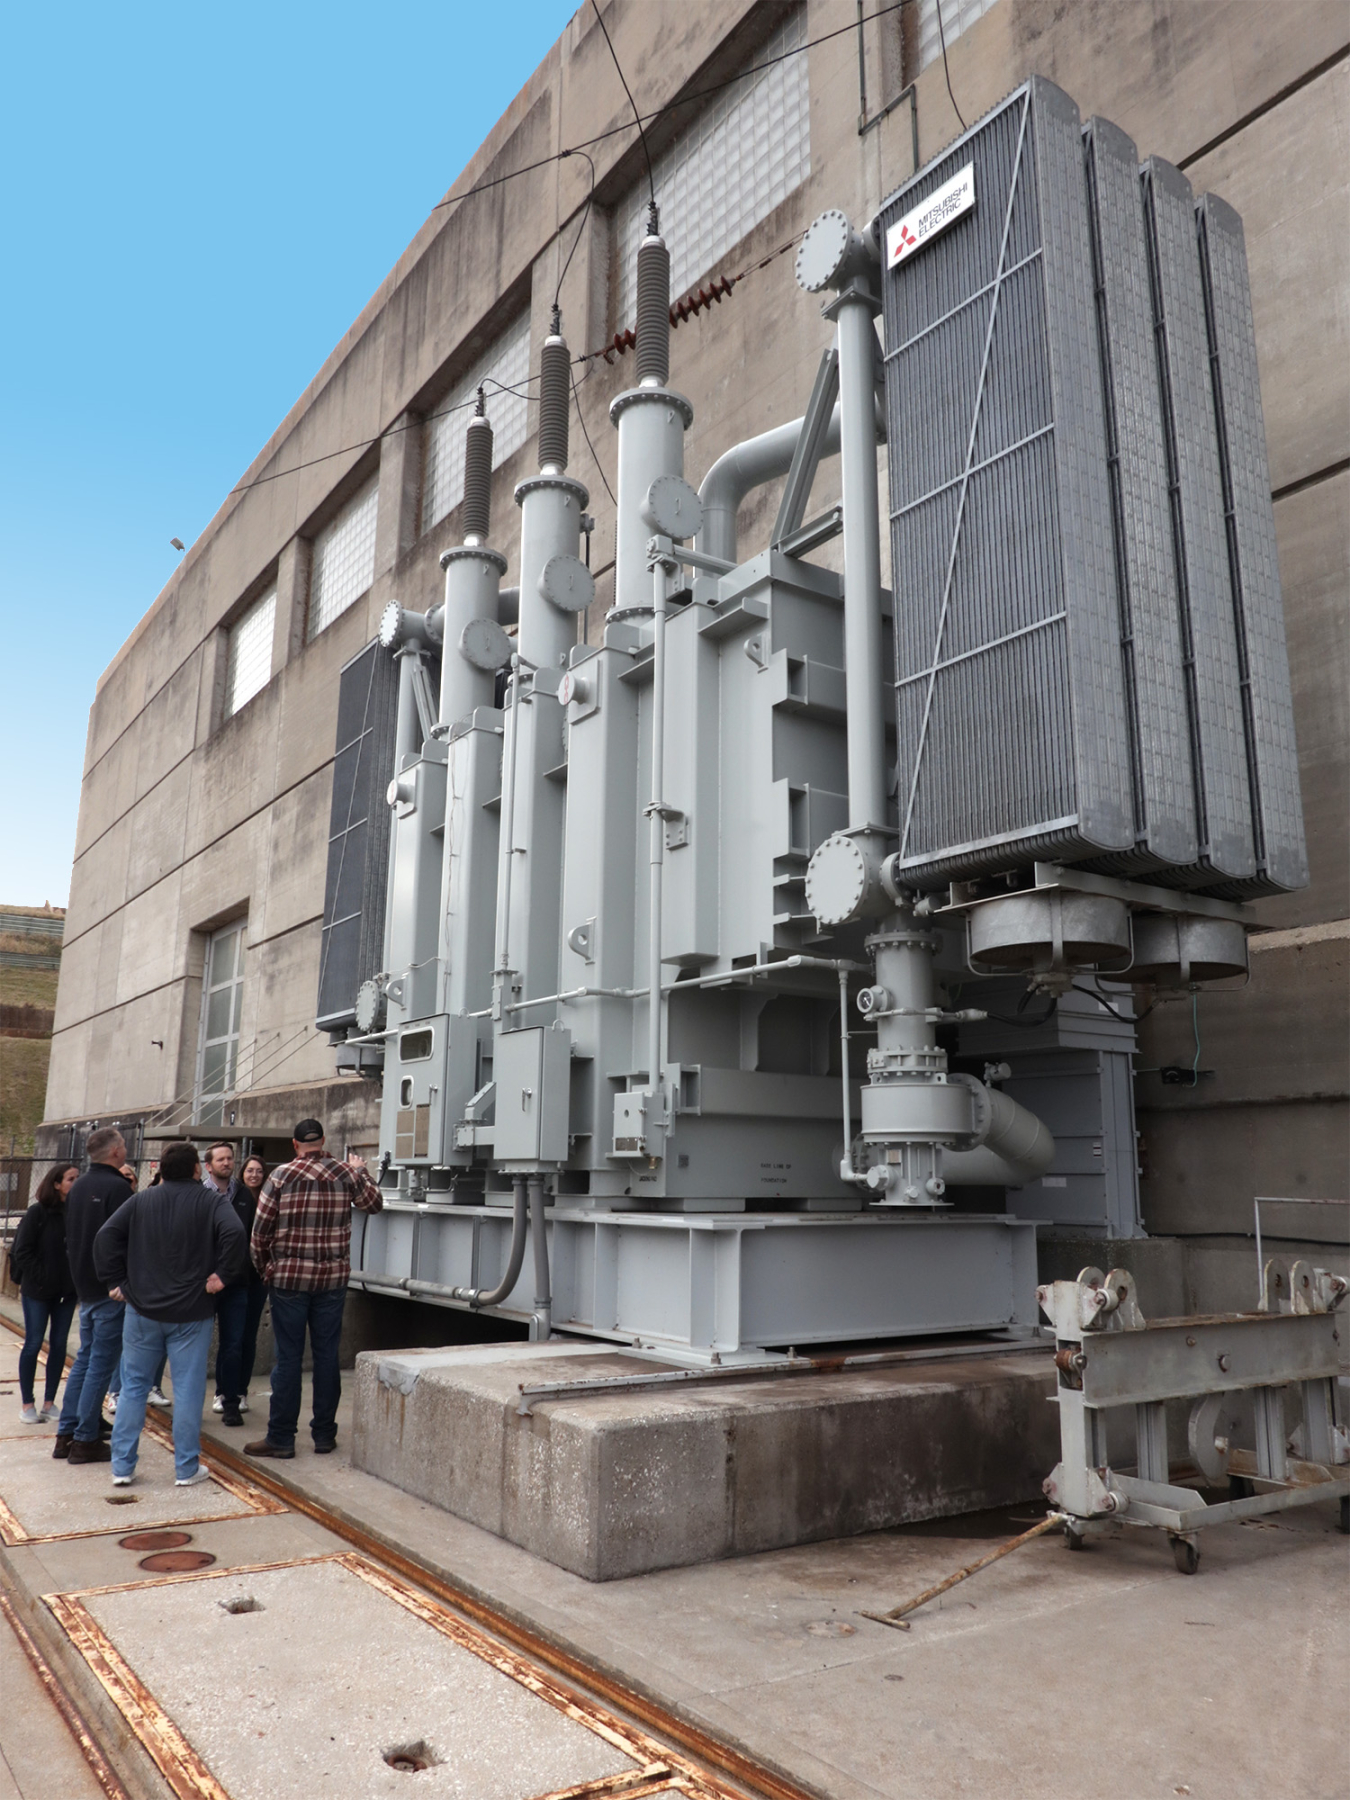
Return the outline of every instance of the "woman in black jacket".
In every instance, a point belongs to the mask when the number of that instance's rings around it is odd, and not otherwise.
[[[33,1425],[56,1417],[55,1399],[64,1372],[68,1334],[77,1303],[76,1291],[67,1256],[65,1237],[65,1199],[80,1170],[74,1162],[58,1162],[42,1177],[35,1200],[19,1224],[10,1253],[11,1274],[20,1284],[26,1338],[18,1361],[23,1421]],[[40,1415],[33,1400],[38,1355],[49,1330],[44,1403]]]

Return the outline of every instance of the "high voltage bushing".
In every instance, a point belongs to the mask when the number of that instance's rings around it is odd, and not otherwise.
[[[493,434],[491,424],[481,409],[469,422],[466,434],[462,520],[465,541],[475,538],[481,542],[487,541],[490,525]],[[483,408],[483,398],[480,390],[479,407]]]
[[[565,340],[556,332],[545,341],[541,352],[538,451],[540,468],[554,467],[561,472],[567,467],[569,448],[570,377],[570,354]]]
[[[670,355],[670,254],[665,242],[659,235],[652,234],[645,237],[637,253],[637,298],[636,347],[637,375],[639,385],[652,377],[658,386],[664,386],[669,378]]]

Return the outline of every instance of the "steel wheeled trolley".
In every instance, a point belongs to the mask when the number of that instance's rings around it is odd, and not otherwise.
[[[1062,1459],[1043,1486],[1061,1516],[1070,1548],[1124,1523],[1166,1530],[1180,1571],[1195,1574],[1199,1560],[1197,1534],[1203,1527],[1260,1516],[1339,1496],[1341,1530],[1350,1530],[1350,1438],[1339,1414],[1338,1375],[1344,1367],[1344,1278],[1305,1262],[1271,1258],[1265,1263],[1259,1311],[1145,1321],[1128,1271],[1084,1269],[1075,1281],[1058,1281],[1038,1289],[1038,1301],[1054,1327]],[[1208,1504],[1199,1492],[1170,1482],[1166,1403],[1192,1398],[1188,1435],[1191,1458],[1210,1487],[1229,1483],[1228,1501]],[[1123,1475],[1109,1465],[1106,1428],[1108,1408],[1135,1407],[1137,1473]],[[1291,1429],[1286,1410],[1295,1389],[1303,1416]]]

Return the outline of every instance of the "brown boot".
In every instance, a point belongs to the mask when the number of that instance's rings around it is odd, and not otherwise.
[[[73,1434],[59,1434],[55,1437],[52,1455],[54,1459],[67,1459],[73,1440]]]
[[[108,1444],[100,1438],[92,1441],[85,1441],[77,1438],[70,1444],[67,1459],[71,1466],[110,1461],[112,1453]]]
[[[256,1457],[283,1459],[294,1459],[294,1448],[286,1448],[275,1444],[265,1438],[243,1446],[245,1454]]]

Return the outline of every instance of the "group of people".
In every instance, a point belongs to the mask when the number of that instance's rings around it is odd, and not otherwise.
[[[48,1170],[15,1236],[9,1263],[22,1295],[26,1337],[20,1359],[21,1417],[30,1424],[58,1420],[53,1456],[72,1465],[110,1461],[115,1486],[133,1482],[148,1402],[164,1400],[159,1388],[166,1362],[172,1379],[175,1483],[187,1487],[209,1478],[200,1463],[200,1432],[211,1340],[218,1330],[214,1404],[225,1426],[242,1426],[262,1314],[269,1300],[276,1351],[267,1434],[244,1450],[259,1457],[293,1457],[299,1422],[302,1362],[307,1333],[313,1360],[312,1443],[320,1454],[336,1445],[341,1322],[350,1270],[350,1210],[380,1211],[383,1199],[359,1155],[340,1161],[326,1154],[321,1122],[308,1118],[295,1126],[292,1159],[269,1173],[259,1157],[249,1156],[235,1176],[235,1148],[224,1140],[210,1146],[204,1170],[195,1144],[181,1140],[165,1147],[153,1184],[138,1193],[122,1136],[113,1126],[90,1133],[86,1173],[67,1161]],[[79,1304],[80,1342],[58,1416],[56,1402],[75,1305]],[[36,1364],[45,1338],[48,1344],[43,1407],[35,1405]],[[102,1417],[106,1397],[115,1395],[111,1426]]]

